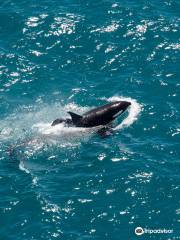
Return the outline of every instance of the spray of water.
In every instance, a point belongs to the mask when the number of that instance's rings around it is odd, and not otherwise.
[[[128,110],[128,115],[120,124],[113,128],[115,130],[120,130],[130,126],[131,125],[137,120],[142,108],[141,106],[136,100],[129,97],[118,96],[114,96],[112,97],[111,97],[107,99],[106,100],[110,102],[117,101],[126,101],[131,102],[131,105]]]

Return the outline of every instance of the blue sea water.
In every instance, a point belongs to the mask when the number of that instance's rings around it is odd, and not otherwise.
[[[29,239],[95,240],[170,239],[180,239],[180,207],[179,200],[180,178],[179,174],[180,166],[180,117],[179,113],[180,107],[180,74],[179,70],[180,44],[179,40],[180,4],[179,0],[127,0],[116,1],[110,0],[78,0],[47,0],[40,1],[30,0],[0,0],[0,239],[31,240]],[[66,128],[61,125],[54,128],[50,127],[51,122],[58,117],[66,116],[68,110],[80,113],[114,100],[127,99],[133,102],[128,112],[116,121],[113,135],[103,139],[95,133],[84,129]],[[145,233],[141,237],[135,234],[135,227],[172,230],[168,233]]]

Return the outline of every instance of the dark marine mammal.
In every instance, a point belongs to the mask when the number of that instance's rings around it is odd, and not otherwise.
[[[51,125],[52,126],[54,126],[61,123],[65,123],[68,126],[72,126],[88,128],[92,127],[101,126],[105,126],[109,124],[126,110],[131,104],[130,102],[126,101],[115,101],[102,106],[98,107],[87,112],[82,115],[78,115],[78,114],[71,112],[67,112],[71,115],[71,119],[63,119],[59,118],[53,121]]]

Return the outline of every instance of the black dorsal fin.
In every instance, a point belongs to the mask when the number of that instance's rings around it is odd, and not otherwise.
[[[72,112],[68,112],[70,115],[72,119],[73,124],[77,124],[82,118],[83,117],[77,114]]]

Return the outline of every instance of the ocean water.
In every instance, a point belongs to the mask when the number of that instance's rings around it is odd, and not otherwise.
[[[102,0],[98,1],[92,0],[77,1],[73,0],[45,0],[41,1],[29,0],[0,0],[0,239],[33,240],[47,239],[78,240],[98,240],[167,239],[172,240],[180,238],[180,206],[179,202],[180,176],[180,96],[179,68],[180,46],[179,38],[180,4],[179,0],[132,0],[124,1]],[[105,139],[98,136],[94,129],[68,128],[60,125],[53,128],[49,125],[56,117],[66,117],[69,110],[80,114],[94,107],[102,105],[108,102],[124,99],[132,101],[130,109],[115,122],[113,134]],[[167,229],[169,233],[145,233],[141,236],[134,234],[137,227],[149,229]]]

